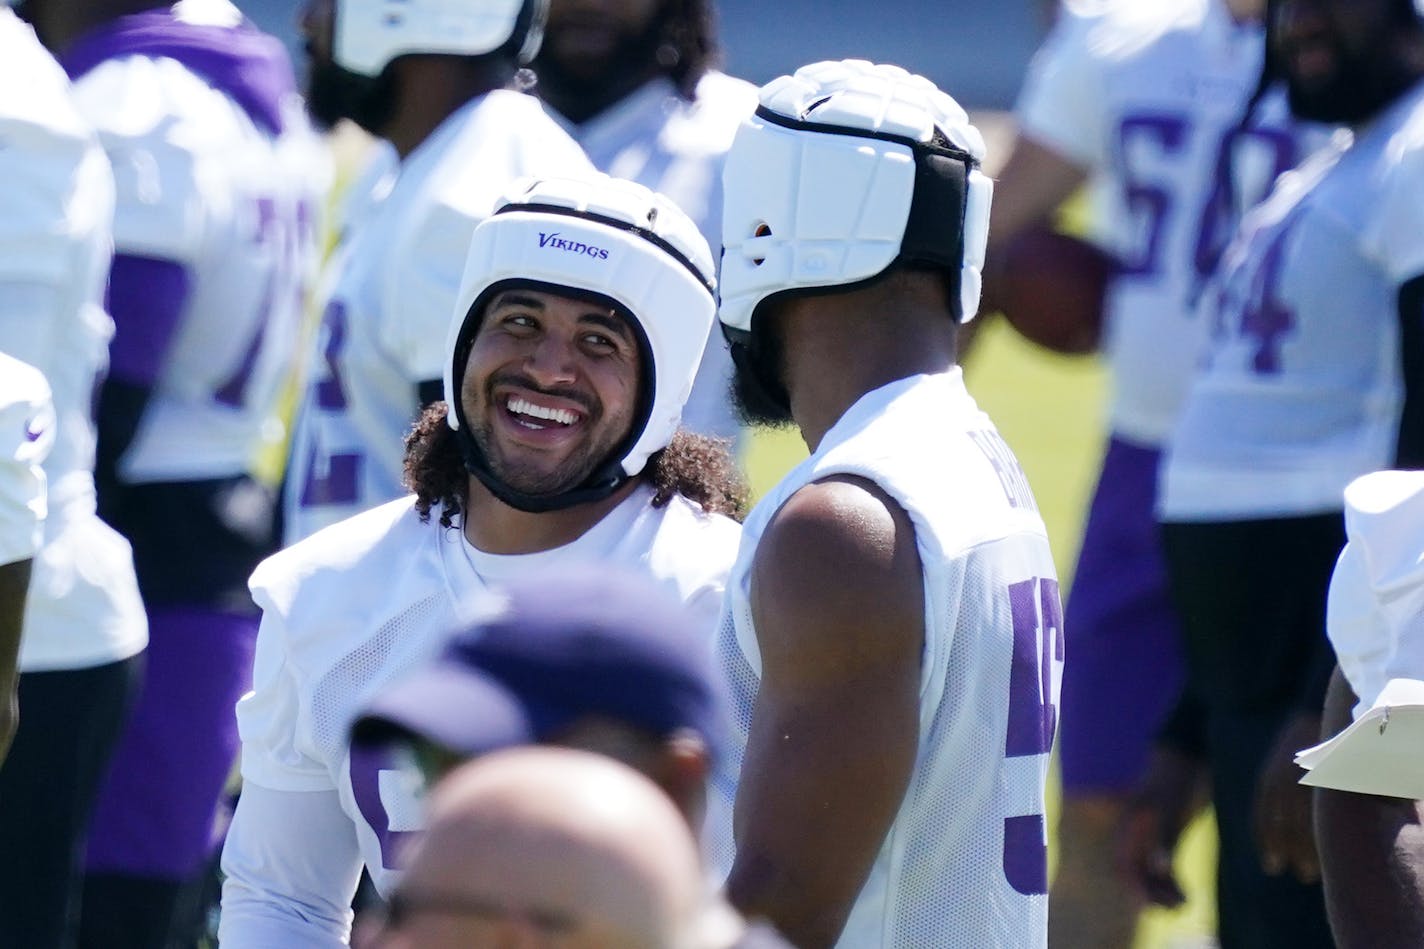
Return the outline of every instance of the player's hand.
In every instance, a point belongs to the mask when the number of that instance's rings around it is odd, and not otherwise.
[[[1186,900],[1173,871],[1173,856],[1181,832],[1203,805],[1206,769],[1204,764],[1173,749],[1161,747],[1155,749],[1146,773],[1125,808],[1118,843],[1118,870],[1145,902],[1170,908],[1178,906]]]
[[[1291,873],[1304,884],[1316,883],[1320,878],[1319,860],[1314,837],[1312,789],[1298,784],[1303,772],[1293,761],[1295,753],[1319,742],[1321,720],[1319,715],[1297,714],[1290,719],[1282,729],[1263,766],[1256,788],[1255,834],[1262,867],[1267,874],[1276,875]]]

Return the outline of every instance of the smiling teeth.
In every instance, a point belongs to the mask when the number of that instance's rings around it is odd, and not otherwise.
[[[560,409],[542,407],[522,398],[515,397],[510,399],[507,404],[507,409],[513,413],[555,422],[562,425],[573,425],[578,419],[577,415],[571,411]]]

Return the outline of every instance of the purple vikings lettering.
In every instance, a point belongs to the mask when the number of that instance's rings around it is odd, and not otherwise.
[[[1037,512],[1037,505],[1025,475],[1009,447],[997,432],[985,430],[969,432],[970,437],[985,455],[999,479],[1008,501],[1012,507]]]
[[[540,232],[539,237],[539,244],[541,248],[549,247],[573,253],[581,253],[594,258],[606,260],[609,256],[609,250],[581,242],[568,240],[559,236],[559,232],[548,233]]]

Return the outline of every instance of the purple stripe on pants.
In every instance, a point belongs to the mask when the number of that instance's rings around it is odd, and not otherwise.
[[[1069,661],[1065,664],[1061,689],[1060,760],[1064,792],[1069,795],[1120,794],[1130,789],[1145,767],[1153,736],[1176,702],[1184,677],[1180,632],[1172,605],[1155,512],[1159,452],[1114,438],[1109,443],[1086,528],[1065,619]]]
[[[239,747],[234,705],[250,686],[258,618],[192,608],[151,609],[146,679],[133,716],[121,739],[95,809],[86,862],[87,871],[182,880],[196,872],[211,853],[215,809]]]

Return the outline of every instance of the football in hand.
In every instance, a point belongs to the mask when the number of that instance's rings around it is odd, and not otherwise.
[[[1078,355],[1095,352],[1100,340],[1106,287],[1115,273],[1115,261],[1092,243],[1041,226],[1028,229],[1008,243],[998,267],[1003,281],[996,301],[1009,323],[1028,340],[1058,353]]]

